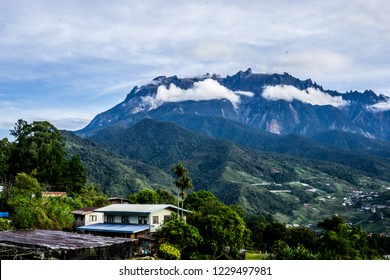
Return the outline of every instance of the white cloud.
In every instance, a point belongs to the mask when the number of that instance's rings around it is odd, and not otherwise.
[[[205,79],[205,80],[193,83],[193,87],[186,90],[180,88],[173,84],[171,84],[168,88],[162,85],[158,87],[157,93],[155,99],[157,103],[161,104],[165,102],[177,102],[191,100],[197,101],[206,100],[223,99],[227,99],[236,107],[240,101],[240,95],[253,96],[253,93],[240,91],[238,92],[234,92],[228,89],[220,84],[215,80],[211,79]]]
[[[370,106],[367,108],[375,112],[386,111],[390,110],[390,98],[387,101],[381,102]]]
[[[293,86],[266,86],[263,91],[262,96],[269,100],[285,100],[290,102],[294,100],[298,100],[302,102],[307,103],[314,105],[330,105],[336,107],[341,107],[345,106],[349,104],[348,102],[343,100],[341,96],[332,96],[326,93],[319,90],[313,88],[309,88],[306,90],[301,90]]]

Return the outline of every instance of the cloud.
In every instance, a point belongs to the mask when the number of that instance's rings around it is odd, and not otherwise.
[[[382,102],[369,106],[368,109],[374,111],[372,112],[377,112],[386,111],[390,110],[390,98],[386,101]]]
[[[161,104],[167,102],[178,102],[190,100],[197,101],[207,100],[222,99],[227,99],[236,107],[240,101],[240,95],[252,96],[255,94],[248,92],[241,92],[243,91],[234,92],[228,89],[220,84],[215,80],[211,79],[206,79],[202,81],[195,82],[191,88],[187,89],[182,89],[171,83],[168,88],[162,85],[158,87],[157,93],[155,99],[157,103]]]
[[[306,90],[301,90],[293,86],[266,86],[263,91],[262,96],[269,100],[285,100],[290,102],[294,100],[298,100],[302,102],[307,103],[314,105],[319,105],[323,106],[326,105],[330,105],[336,107],[341,107],[345,106],[349,104],[348,102],[343,100],[341,96],[332,96],[319,90],[313,88],[309,88]]]

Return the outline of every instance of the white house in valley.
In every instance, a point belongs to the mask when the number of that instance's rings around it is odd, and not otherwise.
[[[96,209],[92,212],[103,214],[103,221],[100,223],[96,223],[77,227],[77,230],[89,233],[135,238],[142,234],[147,234],[155,232],[159,229],[166,220],[170,218],[172,213],[183,212],[184,219],[190,211],[168,204],[113,204]]]

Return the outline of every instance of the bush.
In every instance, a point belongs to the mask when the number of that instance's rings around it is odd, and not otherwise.
[[[4,231],[11,230],[13,229],[12,225],[11,220],[0,218],[0,231]]]
[[[161,245],[158,250],[158,256],[163,259],[168,260],[180,260],[181,254],[179,249],[172,245],[168,243],[165,243]]]

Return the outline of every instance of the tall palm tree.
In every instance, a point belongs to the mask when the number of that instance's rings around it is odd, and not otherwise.
[[[181,208],[183,209],[183,208],[184,204],[185,190],[189,188],[193,188],[192,181],[192,179],[187,176],[188,170],[183,166],[181,162],[172,168],[172,172],[176,174],[177,178],[174,182],[176,186],[178,189],[178,217],[179,217],[180,199],[181,197]],[[180,216],[180,218],[183,218],[183,210]]]

